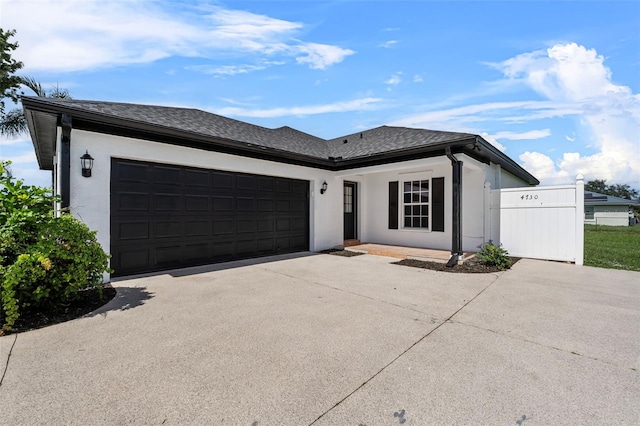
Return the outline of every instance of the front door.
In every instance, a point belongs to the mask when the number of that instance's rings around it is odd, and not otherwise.
[[[343,210],[344,212],[344,240],[357,239],[356,231],[357,205],[357,201],[356,192],[357,184],[353,182],[344,182]]]

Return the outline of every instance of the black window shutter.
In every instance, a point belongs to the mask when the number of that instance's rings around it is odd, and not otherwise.
[[[444,176],[439,178],[432,178],[432,231],[444,232]]]
[[[389,229],[398,229],[398,193],[399,181],[389,182],[389,219],[388,223],[389,225]]]

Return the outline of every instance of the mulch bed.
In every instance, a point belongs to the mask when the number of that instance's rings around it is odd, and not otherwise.
[[[365,253],[360,252],[356,252],[348,250],[336,249],[328,249],[330,250],[326,250],[319,252],[325,254],[337,255],[335,256],[350,257],[359,256],[365,254]]]
[[[463,264],[455,266],[451,268],[447,268],[445,263],[432,262],[409,259],[405,259],[394,263],[394,264],[413,267],[433,270],[454,273],[488,273],[501,272],[501,270],[495,267],[484,265],[477,258],[473,258],[465,261]],[[521,258],[510,257],[513,265]]]
[[[20,316],[14,325],[11,332],[4,332],[4,334],[17,333],[41,328],[75,319],[83,316],[101,307],[114,298],[116,294],[116,290],[108,284],[103,288],[102,297],[96,289],[83,290],[78,293],[78,299],[49,312],[27,311],[21,312]],[[0,331],[1,336],[3,331]]]

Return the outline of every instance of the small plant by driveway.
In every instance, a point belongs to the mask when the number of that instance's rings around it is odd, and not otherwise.
[[[508,255],[508,251],[503,248],[501,244],[495,244],[491,241],[480,246],[480,251],[475,255],[484,265],[493,266],[501,270],[509,269],[512,263]]]

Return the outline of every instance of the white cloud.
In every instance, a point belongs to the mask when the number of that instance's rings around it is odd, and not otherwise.
[[[538,139],[545,138],[551,135],[550,129],[544,129],[540,130],[532,130],[524,132],[513,132],[507,131],[499,132],[492,135],[497,139],[520,140],[533,140]]]
[[[556,45],[546,50],[522,54],[496,65],[509,79],[520,79],[537,92],[554,102],[572,103],[581,109],[581,122],[591,136],[591,144],[600,151],[591,155],[582,155],[576,152],[563,154],[562,158],[555,162],[539,153],[528,152],[521,156],[521,161],[539,168],[540,177],[553,181],[572,179],[579,173],[590,179],[606,179],[611,182],[626,183],[637,188],[640,184],[640,95],[632,93],[629,87],[613,83],[610,69],[604,65],[604,58],[595,51],[573,43]],[[553,167],[549,168],[549,159]]]
[[[523,85],[533,90],[545,99],[477,104],[415,114],[393,121],[392,125],[472,132],[478,133],[477,128],[502,122],[506,124],[525,123],[544,119],[573,117],[582,127],[581,132],[587,136],[581,138],[582,146],[597,149],[596,154],[586,155],[575,152],[562,154],[555,160],[545,154],[529,151],[521,155],[520,159],[528,170],[545,183],[558,182],[572,182],[575,176],[580,173],[588,179],[605,179],[613,183],[624,183],[640,188],[640,95],[634,94],[630,88],[613,83],[611,70],[604,65],[604,58],[595,51],[573,43],[556,45],[548,49],[522,54],[492,66],[501,71],[506,78],[494,86],[512,87],[516,85]],[[520,133],[520,139],[534,139],[550,136],[550,129]],[[516,140],[511,132],[503,132],[492,136],[497,143],[498,138]],[[573,142],[576,134],[564,138]]]
[[[20,135],[10,137],[5,135],[0,136],[0,147],[13,145],[31,143],[30,139],[25,139],[24,135],[20,133]],[[3,152],[0,148],[0,157],[4,157],[4,153]]]
[[[269,118],[287,116],[304,116],[339,112],[369,110],[375,107],[383,99],[370,97],[346,101],[338,102],[330,104],[305,106],[286,107],[263,109],[250,109],[234,107],[227,107],[210,110],[215,113],[226,116],[252,117],[259,118]]]
[[[384,42],[378,45],[378,47],[387,48],[389,48],[398,43],[398,41],[396,40],[390,40],[385,42]]]
[[[394,74],[393,74],[389,79],[385,81],[385,85],[386,84],[390,86],[396,86],[401,83],[402,79],[401,78],[402,72],[398,72]],[[391,88],[387,89],[390,90],[390,89]]]
[[[259,64],[226,65],[218,66],[198,65],[186,67],[186,69],[200,72],[206,74],[230,76],[241,74],[247,74],[256,71],[262,70],[274,65],[282,65],[286,63],[282,61],[264,61]]]
[[[15,155],[3,156],[2,161],[10,161],[14,164],[18,164],[35,163],[37,162],[37,157],[36,159],[35,151],[31,150],[20,154]]]
[[[418,83],[423,82],[423,78],[422,75],[418,74],[415,74],[413,80],[414,83]]]
[[[498,139],[517,140],[531,140],[544,138],[549,136],[551,133],[550,129],[544,129],[540,130],[534,130],[523,132],[516,132],[506,131],[500,132],[493,134],[489,134],[485,132],[481,133],[482,137],[493,145],[500,150],[504,152],[506,151],[506,147],[499,142]]]
[[[482,104],[471,105],[441,110],[415,114],[393,121],[391,125],[412,127],[441,128],[451,130],[458,130],[468,127],[470,123],[493,121],[522,122],[542,118],[558,117],[581,114],[583,110],[579,106],[568,103],[560,103],[548,101],[514,101],[510,102],[493,102]],[[513,115],[514,111],[519,111],[520,115]]]
[[[20,45],[14,56],[25,63],[25,70],[74,71],[149,62],[172,56],[212,58],[218,57],[220,52],[240,56],[257,55],[266,56],[295,57],[297,62],[319,70],[340,62],[355,51],[341,47],[298,40],[294,37],[304,28],[304,24],[238,10],[228,10],[221,7],[202,5],[185,8],[179,12],[172,10],[171,3],[67,0],[40,0],[34,8],[33,3],[14,0],[3,0],[2,26],[17,29],[16,37]]]
[[[313,43],[305,43],[298,46],[292,47],[291,50],[302,55],[296,57],[296,62],[300,64],[309,64],[310,68],[315,69],[324,69],[332,65],[342,62],[344,58],[355,53],[356,52],[352,50],[330,45]]]
[[[499,142],[498,141],[496,137],[485,132],[481,134],[483,138],[495,147],[499,149],[499,150],[503,152],[506,151],[506,147]]]

